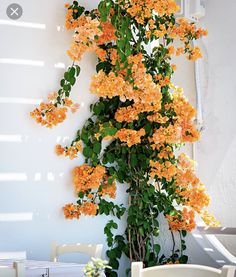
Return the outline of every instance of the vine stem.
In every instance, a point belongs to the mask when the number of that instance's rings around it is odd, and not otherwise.
[[[182,235],[180,231],[179,230],[180,242],[180,256],[184,255],[183,254],[183,250],[182,239]]]
[[[130,262],[132,263],[133,259],[132,254],[131,237],[131,232],[129,224],[128,226],[128,235],[129,249]],[[131,204],[131,197],[129,194],[128,201],[128,205],[130,208]]]
[[[172,241],[173,241],[172,254],[174,254],[175,248],[175,240],[174,236],[173,231],[171,231]]]

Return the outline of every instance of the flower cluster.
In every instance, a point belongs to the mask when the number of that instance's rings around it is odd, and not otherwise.
[[[220,227],[221,225],[221,223],[216,219],[214,215],[211,214],[207,211],[202,211],[200,215],[201,215],[201,217],[206,224],[207,226],[214,227]]]
[[[57,125],[65,120],[67,111],[67,108],[65,107],[57,107],[52,103],[41,103],[38,108],[37,108],[30,113],[30,116],[35,119],[35,121],[43,126],[50,128]]]
[[[76,205],[72,203],[68,203],[70,204],[66,204],[63,208],[65,218],[70,219],[79,219],[79,218],[81,214],[79,207],[79,205]]]
[[[86,191],[90,189],[98,189],[103,180],[106,171],[104,167],[100,165],[98,165],[95,167],[90,166],[86,164],[83,165],[78,167],[74,168],[72,174],[73,172],[73,181],[76,192],[82,192]]]
[[[111,198],[115,199],[116,195],[116,183],[117,182],[113,181],[112,184],[109,184],[107,180],[103,183],[101,192],[99,192],[99,195],[104,196],[108,195]],[[108,179],[107,177],[106,179]]]
[[[151,20],[150,25],[151,27],[154,23],[152,21],[153,12],[155,12],[161,16],[166,15],[170,15],[178,11],[179,7],[174,0],[157,0],[153,1],[139,0],[126,0],[125,3],[124,7],[131,16],[135,18],[135,20],[140,24],[145,24],[143,23],[147,20]]]
[[[91,92],[96,94],[100,97],[106,97],[111,99],[115,96],[119,96],[120,99],[123,103],[127,100],[134,101],[134,104],[130,106],[118,109],[115,115],[115,119],[119,122],[131,122],[138,119],[139,114],[143,112],[157,112],[161,107],[161,99],[162,97],[159,86],[153,82],[152,76],[146,72],[146,69],[142,61],[143,57],[139,54],[140,55],[130,56],[128,59],[129,64],[132,66],[132,73],[131,75],[134,81],[133,85],[126,81],[125,80],[123,75],[119,73],[118,77],[112,70],[107,76],[103,70],[101,70],[93,77],[90,88]]]
[[[95,41],[95,37],[97,37],[102,34],[102,32],[100,28],[99,29],[100,24],[99,20],[95,18],[96,19],[92,19],[92,18],[88,16],[83,15],[78,18],[78,25],[75,30],[74,39],[70,49],[67,53],[71,58],[73,60],[80,60],[82,56],[85,52],[91,51],[95,51],[97,47],[97,43]]]
[[[168,219],[169,226],[172,231],[186,231],[191,232],[196,226],[196,224],[194,218],[195,218],[194,211],[192,210],[188,210],[187,208],[183,208],[183,210],[178,214],[173,216],[169,215],[166,215],[167,221]]]
[[[95,51],[101,60],[105,60],[106,52],[102,49],[98,47],[101,45],[112,41],[116,41],[115,28],[108,19],[106,22],[100,22],[98,15],[95,18],[90,15],[85,15],[83,14],[78,17],[76,15],[76,19],[74,19],[74,15],[76,10],[71,8],[71,6],[67,6],[68,9],[66,19],[66,29],[73,29],[74,31],[73,41],[70,48],[67,52],[71,59],[75,61],[79,61],[84,53],[91,51]]]
[[[151,178],[155,178],[157,177],[159,179],[165,178],[166,180],[166,181],[170,182],[176,174],[177,172],[177,167],[169,161],[165,161],[164,163],[160,163],[159,161],[150,161],[151,170],[150,174],[149,174]]]
[[[142,138],[145,134],[145,130],[143,128],[137,131],[129,129],[122,128],[124,129],[121,129],[116,133],[115,138],[117,138],[121,141],[127,143],[127,146],[130,147],[136,144],[141,143],[141,136]]]
[[[149,176],[154,179],[160,182],[163,177],[167,182],[174,182],[175,186],[175,191],[176,195],[180,197],[181,203],[185,208],[181,211],[180,209],[178,212],[178,216],[167,215],[171,230],[184,230],[188,231],[195,227],[194,218],[194,212],[201,213],[203,209],[209,205],[209,196],[206,194],[204,185],[200,181],[196,176],[194,170],[195,163],[185,154],[179,155],[177,164],[168,160],[174,157],[172,147],[163,145],[158,148],[159,152],[158,157],[161,161],[150,161],[150,167],[151,165]],[[182,212],[182,216],[180,216]]]
[[[97,214],[98,206],[97,204],[90,202],[85,202],[82,206],[81,204],[80,210],[82,214],[90,216],[95,216]]]
[[[95,216],[97,213],[98,205],[94,203],[90,202],[85,202],[81,205],[75,205],[71,203],[70,204],[66,204],[63,208],[65,218],[70,219],[79,219],[82,213],[84,215]]]
[[[60,145],[59,144],[55,146],[55,152],[58,156],[63,155],[66,157],[69,157],[71,159],[77,158],[78,156],[78,152],[82,152],[82,145],[81,141],[76,141],[78,142],[74,142],[70,147],[64,147],[64,148]]]
[[[67,97],[63,98],[59,97],[58,93],[56,92],[51,92],[53,93],[49,93],[48,98],[49,102],[47,103],[42,102],[39,106],[39,107],[35,108],[30,114],[31,117],[34,118],[37,123],[47,127],[50,128],[57,125],[62,122],[66,119],[66,115],[69,109],[74,113],[79,108],[79,104],[75,103],[73,103],[73,101]],[[60,98],[60,102],[57,101],[58,97]]]

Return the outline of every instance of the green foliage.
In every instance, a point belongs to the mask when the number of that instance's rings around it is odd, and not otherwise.
[[[64,99],[65,97],[69,97],[70,95],[71,90],[74,85],[76,81],[76,77],[78,77],[80,72],[80,67],[77,65],[72,65],[70,68],[69,66],[67,70],[64,74],[64,77],[60,82],[61,87],[58,91],[58,96],[56,100],[57,100],[55,104],[56,106],[62,104],[64,104]]]

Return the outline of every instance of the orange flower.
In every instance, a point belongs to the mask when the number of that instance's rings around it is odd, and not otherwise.
[[[171,64],[171,67],[173,71],[176,71],[177,67],[175,64]]]
[[[176,56],[179,56],[184,53],[184,51],[183,47],[178,47],[176,50]]]
[[[105,22],[102,22],[100,26],[101,26],[102,32],[102,34],[100,34],[97,40],[98,45],[99,44],[103,44],[109,42],[118,40],[115,34],[116,30],[114,26],[108,21]]]
[[[79,219],[80,215],[81,214],[80,209],[78,205],[75,205],[71,203],[72,204],[66,204],[63,208],[65,218],[70,219]]]
[[[64,148],[60,145],[56,145],[55,147],[55,151],[57,155],[63,155],[63,153],[65,157],[69,157],[71,160],[78,157],[78,152],[82,152],[82,145],[81,141],[76,141],[78,142],[74,142],[70,147],[66,147]]]
[[[174,54],[175,50],[174,46],[169,46],[168,49],[168,55],[170,55],[170,56]]]
[[[190,232],[196,227],[195,219],[195,215],[193,210],[188,210],[187,208],[183,208],[183,211],[178,213],[180,213],[180,214],[175,216],[167,215],[166,214],[167,221],[168,219],[169,226],[172,231],[180,231],[184,230]]]
[[[94,203],[85,202],[85,204],[84,202],[80,208],[81,213],[83,213],[85,215],[92,216],[96,216],[98,208],[98,205]]]
[[[115,198],[116,196],[116,183],[114,180],[111,185],[110,183],[109,185],[108,180],[109,176],[107,176],[106,175],[105,180],[102,186],[102,192],[101,190],[100,195],[105,196],[103,195],[107,195],[111,198]]]
[[[36,122],[40,124],[49,128],[53,128],[52,127],[57,125],[65,120],[66,116],[67,108],[65,107],[57,107],[52,103],[47,104],[45,103],[41,103],[39,107],[40,108],[37,108],[30,113],[30,116],[35,119]]]
[[[197,59],[202,58],[202,56],[201,51],[199,47],[194,47],[196,48],[193,48],[190,52],[189,56],[187,58],[192,61],[196,61]]]
[[[82,15],[74,22],[76,31],[74,36],[74,40],[68,52],[68,55],[74,60],[80,60],[83,54],[88,51],[93,51],[97,49],[97,44],[95,40],[95,38],[102,34],[102,31],[99,29],[100,23],[97,19],[92,19],[91,17]]]
[[[151,170],[150,174],[149,174],[151,178],[153,178],[158,177],[159,179],[164,178],[169,182],[170,181],[173,179],[177,172],[177,169],[175,165],[168,161],[163,162],[165,163],[161,163],[158,161],[153,161],[151,160],[150,162]]]
[[[116,49],[112,48],[110,49],[109,50],[111,62],[112,65],[115,65],[117,60],[118,60],[118,54]]]
[[[143,128],[138,131],[122,128],[124,129],[120,129],[116,134],[115,137],[120,139],[122,142],[126,142],[128,146],[129,147],[130,147],[135,144],[140,143],[141,143],[141,136],[142,138],[145,134],[145,130]]]
[[[176,13],[179,9],[179,7],[174,0],[158,0],[154,1],[138,0],[132,0],[127,3],[127,1],[124,7],[131,16],[135,18],[136,21],[140,24],[144,24],[146,18],[147,19],[152,20],[152,16],[153,12],[156,12],[159,16],[170,15]],[[153,25],[152,21],[151,20],[150,24],[152,29]]]
[[[105,168],[100,165],[95,166],[97,167],[92,167],[86,164],[83,165],[78,167],[75,167],[72,173],[73,173],[73,181],[76,192],[80,192],[81,191],[83,192],[90,189],[98,189],[103,180],[103,179],[105,175]]]
[[[159,86],[153,82],[152,76],[149,74],[147,74],[145,66],[142,62],[142,54],[139,55],[131,56],[128,59],[129,64],[132,64],[132,76],[134,81],[134,85],[127,81],[125,81],[124,77],[121,73],[117,76],[112,70],[107,76],[101,69],[99,73],[93,76],[90,88],[90,92],[94,93],[100,97],[107,97],[111,99],[115,96],[119,96],[121,101],[124,102],[127,100],[132,100],[136,103],[148,105],[150,107],[152,104],[158,111],[161,107],[161,99],[162,95]]]
[[[99,48],[99,47],[95,50],[96,54],[101,61],[106,61],[107,53],[106,51],[101,48]]]
[[[55,151],[57,155],[63,155],[65,150],[62,146],[58,144],[58,145],[55,146]]]
[[[67,150],[66,148],[65,154],[66,158],[68,156],[71,160],[77,157],[77,152],[78,152],[76,148],[73,146],[69,147]]]
[[[73,103],[72,100],[67,97],[65,98],[64,99],[64,106],[69,107],[71,107]]]
[[[201,217],[206,224],[207,226],[214,227],[221,227],[221,226],[220,222],[216,219],[214,215],[210,214],[208,211],[204,211],[200,213]]]

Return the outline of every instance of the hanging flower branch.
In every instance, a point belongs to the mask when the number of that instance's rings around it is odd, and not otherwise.
[[[73,31],[73,40],[68,54],[74,62],[64,74],[59,91],[50,96],[50,102],[42,104],[30,114],[37,122],[50,128],[63,121],[69,108],[73,111],[79,106],[70,101],[70,92],[80,72],[80,67],[76,64],[87,51],[95,52],[98,58],[97,73],[92,78],[90,91],[98,96],[97,102],[90,106],[92,114],[69,146],[56,145],[56,154],[68,156],[72,159],[77,157],[78,152],[82,152],[85,158],[85,164],[80,165],[73,170],[73,184],[78,197],[76,204],[71,203],[63,206],[65,217],[71,219],[86,215],[94,216],[102,214],[111,215],[119,219],[127,212],[127,228],[124,234],[114,236],[112,230],[119,227],[114,220],[109,221],[104,230],[107,237],[109,265],[113,268],[106,268],[106,276],[116,276],[120,258],[123,253],[132,261],[143,261],[145,266],[167,263],[187,263],[187,256],[183,254],[186,247],[183,237],[195,227],[195,213],[201,213],[209,203],[209,198],[205,192],[204,186],[195,174],[193,161],[184,154],[176,156],[174,150],[188,142],[193,143],[199,139],[199,132],[194,123],[196,112],[181,90],[172,83],[171,79],[176,67],[171,61],[173,55],[186,55],[187,59],[193,61],[201,57],[200,49],[192,46],[192,41],[206,35],[207,31],[197,27],[183,18],[176,20],[174,15],[179,9],[174,0],[101,0],[97,9],[88,12],[75,1],[71,5],[67,3],[66,28]],[[173,240],[173,248],[169,257],[159,256],[160,246],[157,242],[158,236],[163,236],[160,232],[158,218],[161,213],[166,217]],[[107,197],[116,198],[116,181],[128,184],[129,207],[116,204]],[[151,41],[159,41],[159,45],[148,51]],[[179,248],[176,247],[175,238],[179,234],[181,241]],[[110,141],[104,150],[102,144],[103,140]],[[177,48],[173,45],[176,40],[182,45]],[[213,221],[211,216],[204,212],[209,221]]]

